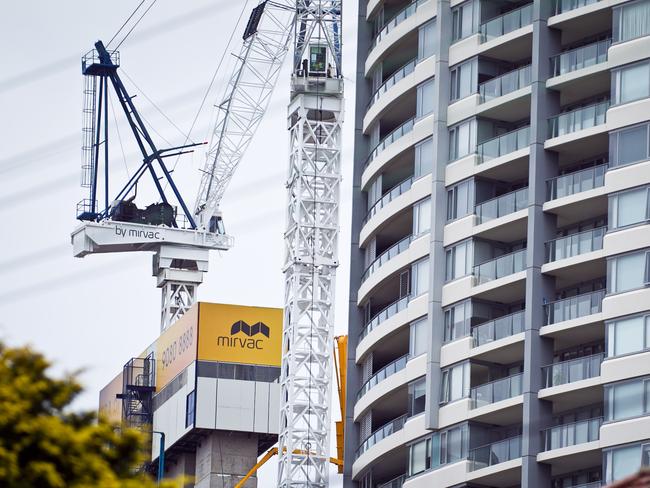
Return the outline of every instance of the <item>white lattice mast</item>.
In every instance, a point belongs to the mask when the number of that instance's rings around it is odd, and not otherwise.
[[[341,77],[341,0],[297,0],[294,58],[288,120],[290,139],[290,159],[289,163],[285,274],[285,308],[282,365],[278,487],[328,487],[330,447],[330,410],[334,321],[335,276],[338,263],[339,205],[341,173],[341,127],[343,115],[343,81]]]

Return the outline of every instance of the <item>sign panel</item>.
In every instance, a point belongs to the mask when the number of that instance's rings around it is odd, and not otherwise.
[[[111,423],[119,423],[122,419],[122,400],[117,398],[117,395],[122,393],[123,385],[123,374],[121,371],[115,378],[100,391],[99,398],[99,415],[103,417]]]
[[[156,375],[156,388],[159,392],[175,377],[196,359],[197,343],[197,330],[199,311],[199,305],[195,304],[178,320],[163,332],[156,342],[155,347]]]
[[[197,359],[202,360],[260,365],[281,366],[281,357],[283,310],[278,308],[254,307],[222,304],[200,303],[199,316],[199,338]]]

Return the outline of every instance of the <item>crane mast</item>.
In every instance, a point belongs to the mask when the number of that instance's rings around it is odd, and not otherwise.
[[[332,355],[334,324],[335,279],[338,262],[339,202],[341,174],[341,128],[343,120],[343,81],[341,74],[341,0],[297,0],[288,124],[290,141],[289,158],[287,225],[285,233],[285,306],[281,384],[278,487],[328,487],[330,444],[330,407],[332,380]]]

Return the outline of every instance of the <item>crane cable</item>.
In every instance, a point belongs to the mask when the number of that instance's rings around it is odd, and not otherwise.
[[[125,35],[115,48],[114,50],[117,50],[133,31],[153,6],[156,4],[157,0],[153,0],[152,2],[133,25],[129,31]],[[136,12],[140,7],[142,3],[136,7]],[[131,18],[132,16],[128,17]],[[135,10],[134,13],[135,15]]]
[[[116,32],[113,36],[108,42],[106,46],[107,49],[113,41],[122,30],[133,17],[144,3],[145,3],[146,0],[142,0],[136,7],[133,11]]]

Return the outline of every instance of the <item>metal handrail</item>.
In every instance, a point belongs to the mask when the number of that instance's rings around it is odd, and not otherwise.
[[[473,274],[477,279],[478,284],[483,283],[497,279],[525,270],[526,260],[526,248],[515,251],[484,262],[473,267]]]
[[[612,38],[608,38],[566,51],[551,57],[551,68],[552,76],[557,76],[575,71],[590,66],[606,62],[608,49],[612,42]]]
[[[413,129],[415,118],[410,118],[392,131],[375,146],[369,155],[364,165],[364,169],[385,149],[404,135],[410,133]]]
[[[359,390],[356,397],[357,401],[366,393],[379,383],[405,368],[409,357],[408,353],[391,362],[372,375],[362,386]]]
[[[552,138],[571,133],[606,123],[606,112],[610,105],[610,100],[595,103],[559,114],[548,119],[548,128],[549,138]]]
[[[406,475],[400,475],[387,482],[377,486],[377,488],[402,488],[402,487],[406,480]]]
[[[372,95],[366,109],[367,110],[379,100],[384,93],[398,82],[405,78],[407,76],[414,72],[418,59],[414,58],[399,68],[376,89]]]
[[[470,471],[472,471],[504,462],[521,457],[521,434],[496,442],[477,447],[469,451]]]
[[[524,328],[524,310],[506,315],[471,328],[471,333],[473,340],[473,347],[477,347],[491,342],[523,332]]]
[[[530,126],[525,126],[482,142],[477,147],[477,151],[479,159],[477,164],[481,164],[487,161],[511,153],[529,146],[530,144]]]
[[[522,393],[523,377],[523,373],[519,373],[507,377],[496,380],[471,388],[470,393],[470,397],[472,402],[471,407],[472,409],[491,404],[520,395]]]
[[[604,186],[605,174],[609,165],[606,163],[555,177],[547,180],[547,201],[549,201],[571,195],[581,192]]]
[[[599,376],[601,364],[605,356],[604,352],[556,363],[542,367],[542,371],[544,388],[561,385]]]
[[[362,227],[366,223],[382,208],[390,202],[410,189],[415,177],[411,176],[398,183],[389,190],[378,200],[373,205],[368,211],[362,222]]]
[[[528,186],[499,196],[480,203],[475,206],[475,213],[478,218],[479,223],[483,223],[492,220],[508,215],[528,207]]]
[[[358,458],[361,454],[381,440],[390,435],[401,430],[409,416],[405,414],[392,420],[383,425],[374,431],[365,439],[361,443],[355,453],[355,458]]]
[[[549,325],[573,319],[598,313],[602,311],[602,301],[606,294],[606,290],[602,289],[554,301],[545,305],[545,324]]]
[[[596,3],[601,0],[555,0],[555,4],[554,15],[556,15],[588,5]]]
[[[360,341],[362,339],[376,327],[383,322],[397,313],[407,308],[408,304],[410,300],[410,296],[406,296],[396,300],[382,309],[371,318],[362,330],[359,337]]]
[[[394,16],[387,20],[379,31],[375,36],[370,46],[369,51],[371,51],[381,40],[385,36],[394,28],[413,15],[421,4],[429,0],[414,0],[394,15]]]
[[[547,451],[594,441],[599,439],[599,429],[603,422],[603,417],[594,417],[596,418],[585,419],[570,423],[558,425],[542,430],[543,439],[543,450]]]
[[[548,263],[601,249],[603,248],[603,239],[608,227],[606,226],[599,227],[550,240],[545,243],[546,261]]]
[[[408,249],[412,240],[413,236],[409,235],[391,246],[374,259],[364,272],[361,278],[361,284],[372,274],[387,262]]]
[[[480,103],[484,103],[489,100],[497,98],[525,87],[531,84],[531,64],[518,68],[482,83],[479,86]]]
[[[481,24],[479,28],[482,43],[486,42],[490,39],[502,36],[532,23],[533,7],[533,3],[530,3],[495,17]]]

